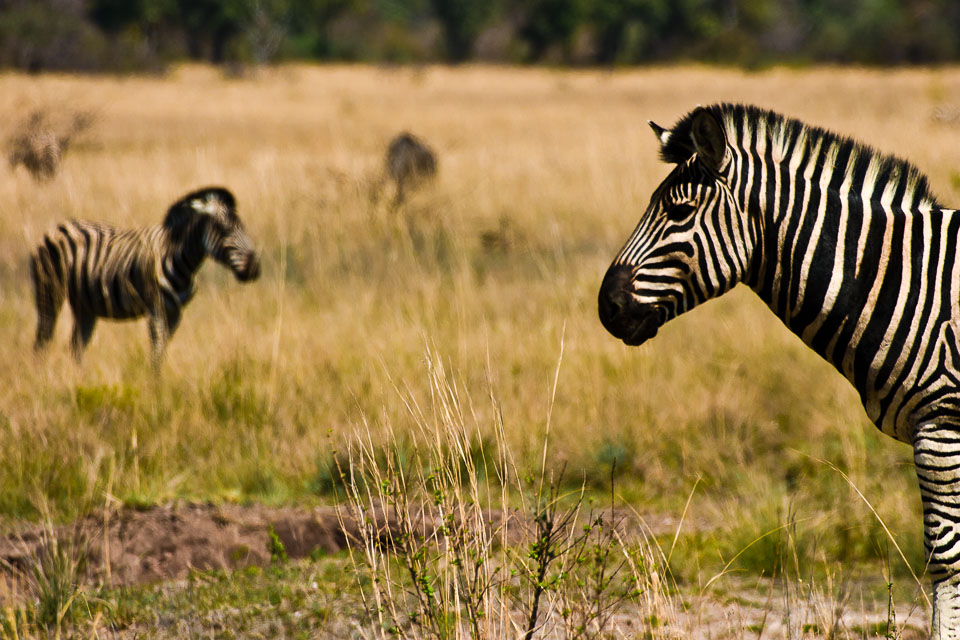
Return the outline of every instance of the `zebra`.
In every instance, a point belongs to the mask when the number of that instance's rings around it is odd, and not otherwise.
[[[167,342],[178,327],[183,310],[195,293],[194,276],[207,256],[230,268],[239,281],[256,281],[260,272],[259,259],[236,212],[236,202],[232,193],[223,187],[209,187],[188,193],[170,207],[162,224],[138,229],[119,229],[99,223],[73,220],[62,223],[46,235],[31,256],[30,269],[38,317],[34,350],[41,353],[51,340],[59,313],[65,299],[69,301],[74,321],[71,342],[73,354],[79,364],[98,319],[129,320],[148,316],[154,372],[158,372]]]
[[[939,204],[924,176],[909,162],[876,151],[853,140],[755,106],[720,104],[693,109],[670,130],[649,122],[659,142],[661,160],[676,166],[653,193],[648,207],[603,278],[598,299],[600,321],[608,332],[628,345],[639,345],[654,337],[664,323],[742,282],[749,285],[790,330],[843,374],[857,390],[867,414],[882,432],[912,446],[923,506],[925,548],[933,585],[932,639],[960,639],[960,252],[960,214]]]
[[[94,115],[88,112],[78,112],[74,114],[70,126],[60,134],[55,133],[47,123],[46,111],[38,110],[32,113],[15,134],[7,142],[9,167],[13,169],[22,164],[33,178],[40,182],[52,180],[59,171],[63,156],[68,149],[73,138],[82,133],[94,123]]]
[[[393,206],[399,206],[404,202],[407,190],[417,187],[421,183],[434,177],[437,170],[437,162],[435,153],[426,143],[417,137],[407,132],[403,132],[394,137],[389,144],[385,159],[386,175],[395,183],[396,191]]]

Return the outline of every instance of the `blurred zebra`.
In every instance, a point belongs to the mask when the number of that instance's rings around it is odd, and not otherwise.
[[[880,154],[851,140],[756,107],[717,105],[693,110],[670,131],[650,122],[658,139],[662,159],[676,165],[654,193],[645,213],[604,277],[599,294],[599,316],[606,329],[629,345],[638,345],[655,336],[661,325],[708,299],[721,295],[741,281],[753,288],[785,325],[841,372],[858,391],[868,416],[883,432],[913,446],[924,511],[925,542],[934,589],[932,639],[960,639],[960,250],[960,214],[937,203],[924,177],[908,162]]]
[[[69,301],[74,320],[71,342],[73,353],[78,362],[91,337],[97,318],[124,320],[148,316],[154,369],[158,371],[166,344],[179,324],[183,309],[194,295],[194,276],[207,256],[230,268],[240,282],[255,280],[260,274],[259,260],[237,214],[234,196],[227,189],[213,187],[191,192],[170,207],[162,224],[138,229],[118,229],[97,223],[78,221],[64,222],[46,235],[31,257],[30,267],[38,316],[34,349],[41,352],[51,339],[58,315],[65,299]]]
[[[14,134],[7,140],[8,160],[11,169],[15,169],[18,165],[22,165],[35,180],[43,182],[53,179],[59,172],[63,156],[67,151],[73,138],[87,130],[94,121],[94,116],[88,112],[78,112],[73,115],[71,123],[62,133],[56,133],[47,122],[47,113],[41,109],[33,112]]]
[[[407,132],[403,132],[395,137],[389,144],[385,160],[387,176],[395,183],[396,191],[393,206],[398,206],[405,201],[407,191],[416,187],[435,176],[437,169],[437,160],[434,152],[424,141]]]

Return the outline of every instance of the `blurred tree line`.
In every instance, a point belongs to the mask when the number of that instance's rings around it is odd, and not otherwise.
[[[960,0],[0,0],[0,66],[31,70],[92,70],[129,71],[161,69],[169,62],[186,59],[225,63],[256,64],[295,59],[400,62],[462,61],[473,60],[584,65],[614,65],[664,61],[689,60],[756,66],[777,63],[831,62],[877,64],[925,64],[960,60]]]

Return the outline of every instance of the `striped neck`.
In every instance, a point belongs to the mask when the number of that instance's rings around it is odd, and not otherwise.
[[[203,218],[198,218],[196,222],[192,222],[187,228],[174,235],[167,232],[167,241],[163,242],[164,254],[162,262],[164,275],[174,290],[182,294],[186,294],[192,291],[193,287],[192,279],[203,263],[207,255],[204,236],[207,224]]]
[[[928,304],[925,320],[942,323],[951,311],[942,299],[928,298],[922,282],[931,274],[953,271],[957,257],[949,239],[958,225],[953,212],[939,207],[924,177],[909,163],[823,130],[767,112],[743,107],[723,112],[734,159],[728,180],[755,233],[756,245],[744,280],[791,330],[853,383],[874,422],[884,421],[889,397],[877,391],[903,383],[895,351],[912,348],[917,318],[905,316],[917,312],[917,305]]]
[[[727,177],[734,196],[744,213],[756,244],[751,262],[744,279],[789,326],[805,302],[803,283],[819,274],[854,272],[863,257],[882,249],[882,238],[870,233],[873,218],[894,219],[909,213],[925,215],[938,206],[925,178],[914,166],[898,158],[882,154],[851,139],[753,106],[721,105],[717,108],[724,123],[733,158]]]

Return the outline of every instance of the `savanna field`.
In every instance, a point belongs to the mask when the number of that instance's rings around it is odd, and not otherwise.
[[[630,349],[605,332],[596,315],[596,296],[604,272],[668,171],[646,120],[669,126],[697,105],[723,101],[755,103],[840,132],[915,162],[945,205],[960,206],[960,70],[775,69],[757,72],[691,67],[606,72],[470,67],[283,66],[228,78],[214,68],[190,66],[159,77],[0,75],[0,137],[10,138],[35,109],[44,109],[55,128],[77,112],[91,112],[94,124],[72,141],[56,179],[38,183],[23,169],[0,168],[0,526],[10,541],[38,528],[61,544],[25,570],[0,561],[0,635],[106,637],[523,637],[534,601],[541,598],[533,637],[924,637],[927,620],[921,514],[910,448],[882,435],[868,422],[853,387],[794,336],[743,286],[664,326],[655,341]],[[200,271],[198,291],[167,351],[160,381],[151,375],[146,323],[99,322],[81,366],[69,354],[70,312],[63,310],[52,347],[43,359],[32,353],[35,319],[27,258],[46,230],[65,218],[94,219],[120,226],[156,224],[179,196],[206,185],[225,185],[237,196],[240,217],[262,254],[262,278],[244,285],[211,260]],[[271,530],[269,561],[211,570],[195,557],[185,578],[124,585],[77,559],[85,542],[69,536],[71,522],[209,504],[213,510],[341,508],[341,520],[376,504],[403,515],[425,504],[445,524],[426,537],[413,531],[389,544],[361,532],[344,551],[288,554]],[[394,209],[390,185],[381,183],[388,140],[404,129],[423,137],[438,154],[437,178]],[[488,540],[451,534],[472,518],[490,525],[492,514],[516,513],[529,532],[512,538],[494,524]],[[558,525],[556,561],[540,574],[542,523]],[[490,578],[481,589],[460,573],[467,558]],[[85,575],[52,596],[72,569]]]

